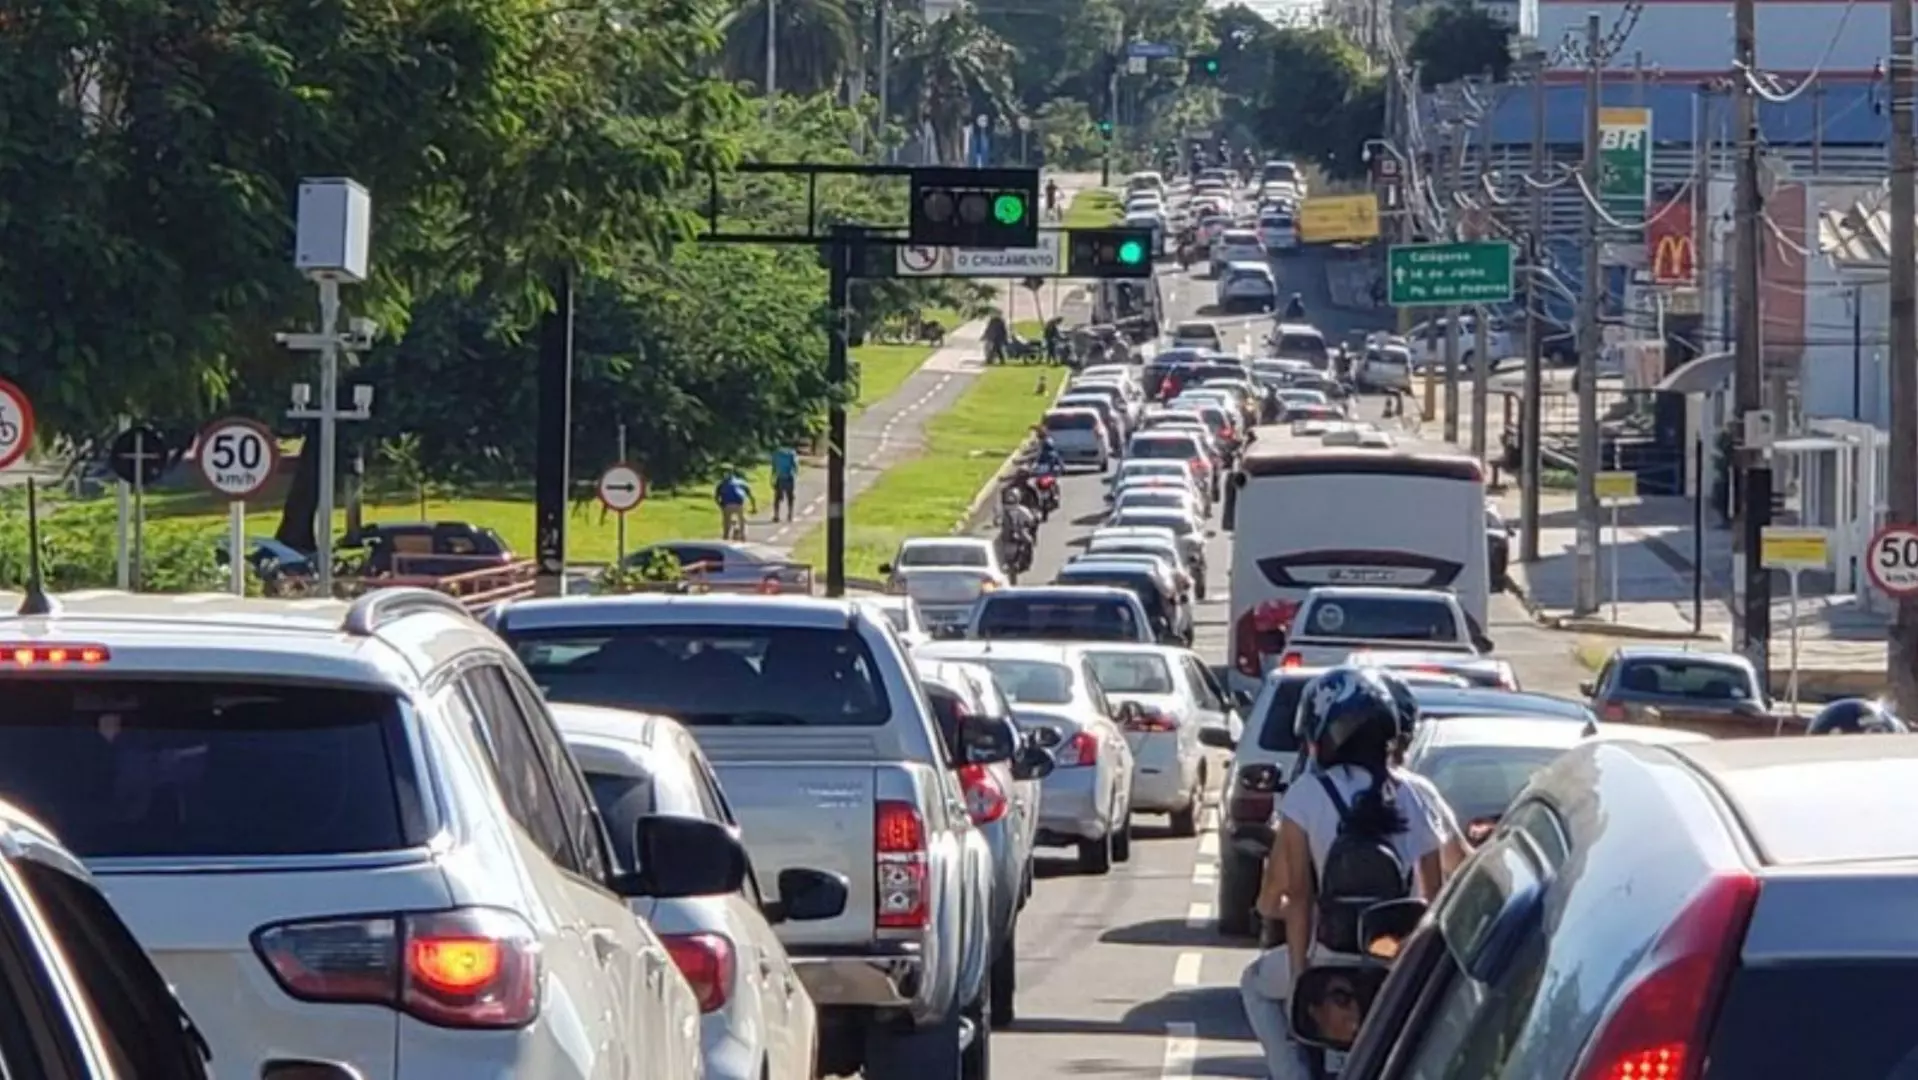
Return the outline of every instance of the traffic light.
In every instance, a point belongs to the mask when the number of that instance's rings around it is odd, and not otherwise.
[[[1104,228],[1100,229],[1073,229],[1068,231],[1068,276],[1082,278],[1150,278],[1153,272],[1152,253],[1153,230],[1144,228]]]
[[[1038,246],[1038,173],[1036,169],[977,169],[930,167],[912,170],[909,239],[914,245],[980,248],[1029,248]]]
[[[1103,119],[1098,122],[1098,127],[1101,135],[1109,138],[1112,133],[1113,127],[1112,121],[1108,119]]]
[[[1188,79],[1216,79],[1221,71],[1220,57],[1213,54],[1207,54],[1188,58]]]

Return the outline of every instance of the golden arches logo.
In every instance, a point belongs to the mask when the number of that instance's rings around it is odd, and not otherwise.
[[[1693,281],[1695,273],[1695,250],[1692,237],[1681,234],[1668,234],[1659,238],[1655,248],[1652,263],[1652,275],[1654,282],[1661,284],[1687,284]]]

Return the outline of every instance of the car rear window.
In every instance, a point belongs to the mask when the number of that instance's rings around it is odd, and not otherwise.
[[[1282,333],[1278,346],[1278,353],[1282,356],[1301,356],[1315,358],[1323,358],[1326,354],[1326,347],[1322,338],[1315,335]]]
[[[1127,449],[1127,455],[1136,458],[1167,460],[1185,460],[1198,456],[1198,451],[1190,437],[1162,437],[1154,438],[1138,437],[1133,439]]]
[[[998,595],[990,597],[983,604],[978,621],[977,636],[983,638],[1046,640],[1137,640],[1141,633],[1133,606],[1117,598],[1034,598]]]
[[[1292,228],[1294,221],[1290,216],[1282,215],[1272,215],[1261,219],[1261,226],[1268,228]]]
[[[1058,583],[1066,585],[1101,586],[1125,589],[1137,596],[1149,615],[1163,615],[1159,589],[1150,571],[1143,567],[1135,571],[1106,567],[1086,568],[1069,565],[1060,571]]]
[[[984,547],[976,545],[927,543],[909,545],[902,550],[898,565],[909,567],[985,567],[987,563],[987,553]]]
[[[1259,721],[1258,745],[1264,750],[1291,753],[1299,749],[1295,729],[1296,715],[1302,691],[1308,680],[1304,678],[1286,678],[1280,680],[1269,696],[1265,710]]]
[[[1449,605],[1433,600],[1378,597],[1340,597],[1336,599],[1314,601],[1303,617],[1303,636],[1348,639],[1403,641],[1437,641],[1454,642],[1460,639],[1456,620]]]
[[[1045,427],[1049,430],[1090,430],[1096,426],[1097,419],[1093,414],[1082,412],[1047,414],[1044,421]]]
[[[1434,783],[1461,822],[1501,816],[1534,774],[1559,757],[1562,751],[1541,747],[1480,747],[1441,748],[1423,756],[1410,767]]]
[[[1170,694],[1176,691],[1170,668],[1164,657],[1148,653],[1114,652],[1089,652],[1088,659],[1101,686],[1108,694]]]
[[[37,678],[7,681],[4,725],[0,725],[0,790],[49,826],[72,851],[86,858],[288,856],[391,851],[425,842],[427,828],[410,793],[417,791],[405,729],[404,705],[395,697],[375,692],[280,684],[121,679],[76,681]]]
[[[1738,666],[1706,660],[1638,658],[1622,661],[1616,686],[1626,691],[1705,700],[1744,701],[1753,699],[1754,691],[1750,674]]]
[[[1711,1038],[1708,1059],[1712,1076],[1854,1077],[1878,1080],[1918,1080],[1918,1041],[1909,1018],[1910,989],[1918,977],[1918,963],[1909,958],[1890,957],[1848,960],[1801,957],[1774,966],[1738,968],[1731,980]]]
[[[861,635],[853,629],[738,625],[676,625],[537,629],[507,632],[523,663],[549,700],[664,713],[692,726],[880,726],[891,714],[882,676]]]
[[[1116,515],[1109,524],[1113,527],[1123,528],[1130,527],[1169,528],[1177,536],[1188,536],[1196,531],[1196,524],[1183,513],[1171,514],[1159,512],[1152,512],[1152,508],[1138,508],[1145,512],[1123,511]]]
[[[968,657],[967,662],[981,663],[989,669],[1008,700],[1016,704],[1039,705],[1069,705],[1073,699],[1074,677],[1071,669],[1064,665],[1043,662],[985,657]]]

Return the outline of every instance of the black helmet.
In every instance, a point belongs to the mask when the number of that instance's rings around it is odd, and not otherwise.
[[[1374,670],[1391,694],[1397,710],[1398,732],[1401,738],[1410,738],[1422,718],[1421,709],[1417,699],[1409,684],[1396,672],[1388,668],[1379,668]]]
[[[1838,700],[1827,705],[1814,716],[1807,728],[1808,735],[1906,733],[1910,728],[1876,701],[1857,698]]]
[[[1302,740],[1314,746],[1317,761],[1327,766],[1341,763],[1341,750],[1374,739],[1382,748],[1399,738],[1402,710],[1387,684],[1375,669],[1349,666],[1329,669],[1311,680],[1301,692],[1297,724]]]

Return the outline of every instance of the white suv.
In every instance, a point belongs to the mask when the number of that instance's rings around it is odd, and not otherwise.
[[[348,1063],[367,1079],[522,1075],[563,1078],[639,1076],[692,1080],[702,1075],[699,1005],[661,940],[627,907],[627,898],[733,892],[746,873],[745,852],[725,828],[653,818],[632,840],[647,859],[637,873],[619,869],[590,793],[531,681],[509,648],[445,594],[397,587],[373,592],[353,603],[85,592],[54,601],[52,614],[0,615],[0,682],[8,723],[0,728],[0,791],[47,824],[87,864],[205,1034],[221,1076],[258,1076],[268,1061],[302,1057]]]

